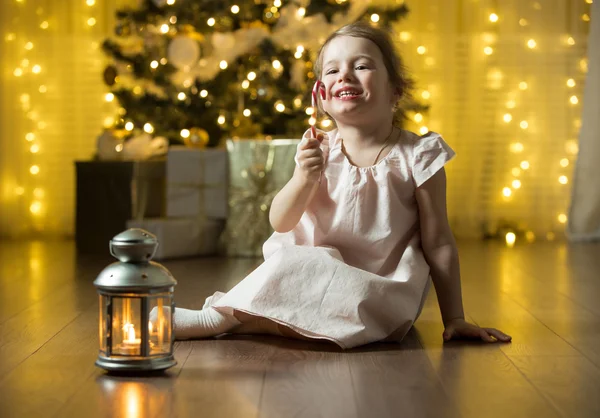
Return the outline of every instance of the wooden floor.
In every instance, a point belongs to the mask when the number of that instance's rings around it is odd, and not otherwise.
[[[600,244],[573,245],[557,242],[519,246],[509,249],[496,242],[462,242],[460,246],[466,313],[477,324],[497,327],[514,336],[512,344],[442,343],[442,327],[433,291],[421,317],[402,344],[375,344],[346,352],[328,344],[286,340],[282,338],[241,336],[177,343],[175,356],[179,364],[163,376],[140,378],[110,376],[93,365],[97,355],[97,298],[92,282],[99,271],[112,260],[108,257],[77,258],[72,242],[49,242],[0,243],[0,417],[224,417],[228,418],[265,417],[504,417],[600,417]],[[206,296],[216,290],[228,290],[258,264],[256,259],[212,259],[164,262],[178,280],[176,296],[177,305],[200,308]]]

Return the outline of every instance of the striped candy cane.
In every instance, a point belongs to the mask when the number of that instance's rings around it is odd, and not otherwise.
[[[313,88],[312,93],[312,98],[313,116],[315,120],[315,123],[318,118],[318,95],[320,94],[322,99],[325,100],[326,96],[325,86],[323,82],[317,79]],[[311,133],[313,138],[317,138],[317,135],[315,125],[311,123]]]

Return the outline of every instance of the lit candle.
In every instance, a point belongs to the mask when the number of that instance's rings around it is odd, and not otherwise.
[[[136,337],[134,325],[129,323],[126,323],[123,328],[125,332],[125,337],[120,347],[124,351],[130,354],[134,354],[138,351],[140,347],[141,339]]]

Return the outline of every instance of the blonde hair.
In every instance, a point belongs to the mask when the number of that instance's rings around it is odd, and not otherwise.
[[[348,36],[367,39],[371,41],[378,47],[382,54],[384,64],[388,74],[390,82],[400,97],[394,108],[395,115],[394,120],[395,123],[401,123],[403,118],[403,114],[399,109],[399,101],[410,101],[411,97],[411,92],[414,87],[414,82],[408,75],[407,70],[400,56],[396,51],[390,33],[382,29],[374,27],[369,24],[359,21],[342,27],[329,36],[319,50],[315,63],[314,70],[317,80],[320,80],[322,75],[323,55],[326,46],[334,39],[341,36]],[[319,99],[319,106],[321,111],[323,111],[321,102]]]

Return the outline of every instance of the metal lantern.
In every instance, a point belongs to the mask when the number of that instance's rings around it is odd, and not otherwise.
[[[145,371],[164,370],[176,364],[173,354],[174,333],[173,335],[174,287],[177,282],[166,268],[156,262],[150,261],[158,246],[158,242],[155,236],[141,229],[129,229],[114,237],[110,242],[110,253],[120,261],[108,266],[102,271],[94,282],[99,294],[99,336],[100,348],[96,365],[110,371]]]

